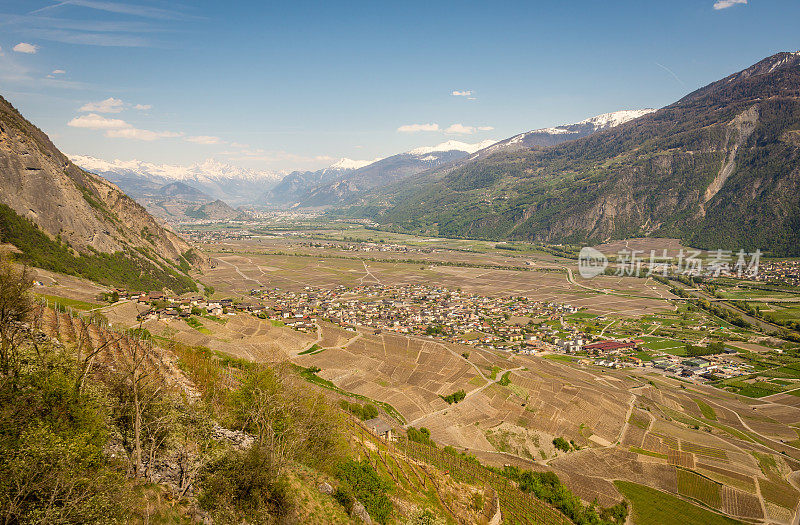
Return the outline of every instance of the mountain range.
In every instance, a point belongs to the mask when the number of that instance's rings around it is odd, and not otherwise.
[[[330,207],[352,202],[368,192],[394,183],[413,175],[453,163],[484,156],[499,151],[534,146],[548,146],[583,137],[600,130],[610,128],[653,111],[652,109],[619,111],[596,116],[577,123],[530,131],[499,142],[486,140],[474,144],[450,140],[434,146],[418,148],[373,161],[343,158],[323,169],[310,171],[296,171],[284,176],[278,173],[250,170],[210,160],[188,166],[156,164],[136,160],[111,162],[89,156],[73,155],[71,160],[86,170],[100,175],[114,183],[145,206],[152,213],[167,221],[178,221],[193,218],[192,214],[186,215],[188,207],[175,204],[204,204],[219,200],[233,206],[302,207]]]
[[[369,217],[382,228],[440,236],[537,241],[556,243],[591,243],[642,235],[677,237],[693,246],[711,249],[769,250],[773,255],[800,255],[800,53],[778,53],[748,68],[695,91],[671,105],[585,137],[551,146],[525,144],[472,156],[468,161],[431,170],[370,193],[347,213]]]
[[[450,140],[432,147],[421,147],[382,159],[354,169],[349,169],[336,165],[318,171],[294,172],[288,175],[277,185],[262,196],[259,203],[269,205],[290,205],[300,207],[334,206],[351,203],[371,192],[423,172],[486,156],[501,151],[508,151],[535,146],[550,146],[587,136],[598,131],[611,128],[654,111],[653,109],[625,110],[595,116],[577,123],[533,130],[501,141],[487,140],[472,144]]]
[[[264,196],[263,204],[292,203],[296,206],[307,207],[327,206],[341,204],[364,192],[384,186],[421,172],[452,162],[493,144],[494,140],[487,140],[476,144],[472,144],[451,140],[432,147],[422,147],[381,159],[356,169],[330,168],[316,172],[296,173],[291,174]]]
[[[188,166],[150,163],[136,160],[127,161],[115,160],[111,162],[89,156],[73,155],[69,158],[81,168],[101,176],[117,185],[134,199],[157,199],[169,195],[175,183],[182,183],[181,189],[191,188],[195,191],[182,193],[197,202],[209,202],[220,199],[233,206],[252,203],[254,195],[260,195],[268,188],[276,184],[283,176],[278,173],[252,170],[224,163],[211,159]]]
[[[171,231],[164,228],[140,205],[107,180],[79,168],[57,149],[43,132],[24,119],[10,103],[0,96],[0,241],[13,247],[23,260],[40,268],[86,277],[102,283],[141,290],[167,287],[178,292],[197,288],[187,273],[190,263],[202,262],[202,257],[190,249],[189,245]]]

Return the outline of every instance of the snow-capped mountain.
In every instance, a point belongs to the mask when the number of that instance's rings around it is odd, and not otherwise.
[[[380,157],[372,160],[355,160],[347,158],[342,158],[325,169],[328,170],[353,170],[358,169],[378,161],[382,159]]]
[[[404,178],[465,157],[490,145],[496,141],[488,140],[472,144],[454,140],[450,140],[434,146],[416,148],[406,152],[373,161],[351,161],[345,158],[327,168],[313,172],[293,172],[263,196],[262,203],[272,205],[299,204],[305,206],[324,206],[343,202],[362,192],[393,183]]]
[[[227,164],[211,159],[188,166],[152,163],[136,160],[125,161],[121,160],[108,161],[89,156],[71,155],[70,159],[76,164],[86,170],[99,175],[116,184],[124,191],[134,198],[150,198],[161,196],[161,189],[175,182],[180,182],[206,195],[212,200],[220,199],[232,205],[240,205],[253,201],[253,195],[259,195],[277,183],[281,178],[281,174],[263,171],[257,171]]]
[[[474,153],[495,143],[495,140],[488,139],[477,143],[471,144],[454,140],[450,140],[431,147],[421,147],[410,150],[407,153],[411,155],[424,155],[435,152],[458,151],[462,151],[469,154]]]
[[[484,157],[502,150],[510,150],[538,146],[553,146],[569,140],[573,140],[584,137],[596,132],[615,127],[653,112],[657,110],[648,108],[636,110],[623,110],[594,116],[576,123],[538,129],[526,132],[501,141],[473,155],[470,160]]]

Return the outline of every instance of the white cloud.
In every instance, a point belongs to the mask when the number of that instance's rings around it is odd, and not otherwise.
[[[106,130],[132,128],[130,124],[123,120],[119,119],[110,119],[94,113],[87,115],[83,115],[72,119],[68,124],[68,126],[80,128]]]
[[[16,45],[12,48],[16,52],[30,54],[36,54],[39,48],[39,46],[29,43],[21,42]]]
[[[146,104],[137,104],[133,106],[134,109],[142,111],[143,110],[148,110],[152,108],[152,105]]]
[[[455,123],[445,129],[445,133],[452,134],[471,134],[475,133],[479,131],[490,131],[494,129],[492,126],[477,126],[479,127],[467,126],[459,123]]]
[[[83,115],[73,118],[67,125],[71,127],[98,130],[104,130],[107,137],[114,138],[123,138],[147,141],[152,141],[161,138],[172,138],[182,136],[182,133],[167,131],[160,131],[160,132],[136,128],[126,121],[119,119],[111,119],[94,113],[87,115]]]
[[[122,111],[125,105],[122,100],[111,97],[99,102],[91,102],[86,104],[80,108],[80,111],[106,113],[118,113]]]
[[[241,143],[236,142],[232,142],[231,144],[230,142],[230,146],[236,148],[242,148],[246,149],[250,147],[249,145]]]
[[[211,136],[190,136],[185,139],[186,141],[199,144],[208,145],[220,144],[225,143],[219,137]]]
[[[56,69],[51,72],[51,75],[58,75],[65,74],[66,72],[65,70],[61,69]]]
[[[108,130],[105,135],[112,138],[125,138],[146,141],[152,141],[161,138],[170,138],[179,137],[183,134],[174,132],[166,131],[158,132],[130,127],[130,128]]]
[[[455,90],[450,94],[453,96],[467,97],[471,97],[473,93],[474,92],[470,90],[458,91],[460,90]]]
[[[400,126],[397,130],[398,132],[409,133],[413,133],[423,131],[439,131],[439,125],[435,123],[429,123],[427,124],[412,124]]]
[[[745,5],[748,3],[748,0],[717,0],[713,5],[714,10],[720,10],[729,8],[738,4]]]

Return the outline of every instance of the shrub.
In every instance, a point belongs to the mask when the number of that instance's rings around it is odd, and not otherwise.
[[[269,522],[271,517],[287,517],[293,512],[287,481],[278,474],[277,466],[271,460],[271,453],[264,446],[254,446],[244,451],[231,450],[206,466],[201,477],[202,490],[198,499],[201,507],[209,511],[221,522],[239,522],[243,520],[258,522]]]
[[[561,437],[556,437],[552,442],[557,449],[566,452],[568,452],[572,449],[568,441]]]
[[[36,352],[29,348],[20,349],[27,364],[15,377],[0,376],[0,499],[4,522],[10,523],[46,522],[53,523],[99,523],[127,518],[131,495],[122,476],[107,461],[104,450],[109,434],[108,400],[99,392],[78,390],[78,374],[73,358],[46,345],[40,345]]]
[[[463,400],[466,396],[466,392],[462,389],[457,391],[446,396],[439,396],[449,404],[457,403]]]
[[[339,465],[336,472],[336,476],[344,486],[343,491],[349,491],[355,499],[361,502],[369,513],[371,518],[382,524],[387,523],[392,514],[393,506],[387,494],[391,488],[391,484],[381,478],[372,466],[365,460],[358,462],[351,460],[346,460]]]
[[[435,446],[435,443],[431,439],[430,431],[425,427],[421,427],[419,430],[414,427],[409,427],[407,430],[407,435],[410,440],[419,443]]]

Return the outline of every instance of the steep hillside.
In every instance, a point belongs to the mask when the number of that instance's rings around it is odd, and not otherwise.
[[[384,227],[444,236],[560,242],[594,242],[639,235],[678,236],[685,242],[704,248],[765,249],[779,255],[800,255],[800,53],[779,53],[749,68],[696,91],[669,106],[622,125],[553,147],[538,147],[496,153],[470,163],[413,177],[373,196],[366,213]],[[389,200],[390,206],[376,206]]]
[[[189,245],[176,235],[160,226],[152,216],[110,182],[80,169],[56,148],[45,134],[22,117],[10,103],[0,96],[0,231],[3,242],[14,244],[31,264],[55,271],[80,275],[109,284],[145,288],[169,287],[175,290],[195,289],[195,284],[179,268],[188,269]]]
[[[305,196],[301,190],[297,201],[304,206],[338,205],[345,203],[353,204],[359,202],[371,191],[379,191],[406,178],[428,170],[451,170],[499,152],[513,152],[536,146],[551,146],[584,137],[601,130],[614,127],[652,112],[652,108],[641,110],[625,110],[595,116],[577,123],[529,131],[499,142],[487,140],[473,145],[451,140],[432,147],[422,147],[381,160],[355,171],[305,189]]]

